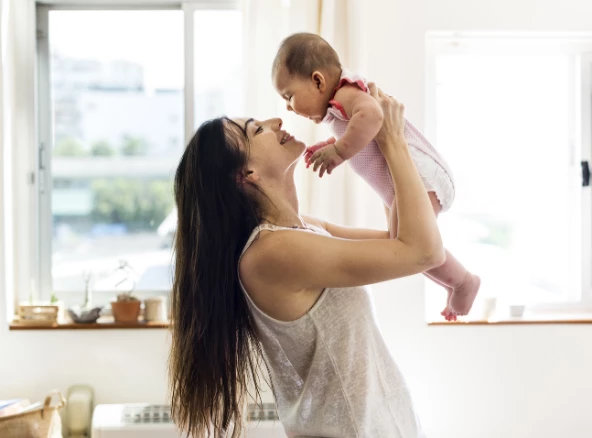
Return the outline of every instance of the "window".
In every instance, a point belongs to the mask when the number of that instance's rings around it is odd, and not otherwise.
[[[170,291],[172,276],[172,237],[175,221],[172,179],[188,138],[204,120],[224,114],[242,114],[243,90],[240,74],[242,59],[241,13],[234,2],[207,3],[194,1],[183,3],[178,7],[109,8],[89,8],[37,6],[38,35],[40,150],[39,177],[39,254],[38,280],[40,297],[47,300],[52,292],[69,304],[82,304],[86,276],[91,273],[95,304],[107,304],[117,289],[126,287],[114,273],[123,260],[135,271],[135,288],[140,295],[161,294]],[[221,67],[226,73],[222,76],[211,75]]]
[[[455,38],[432,34],[428,44],[428,135],[449,162],[456,180],[456,200],[451,211],[442,215],[439,221],[445,245],[464,265],[482,277],[481,296],[494,296],[503,304],[534,304],[587,301],[590,281],[583,281],[582,266],[589,266],[592,243],[583,226],[582,214],[590,204],[590,188],[582,186],[580,161],[590,155],[590,114],[588,108],[591,94],[589,60],[585,52],[592,51],[592,41],[540,38]],[[439,314],[444,295],[441,288],[428,282],[428,317]]]
[[[237,10],[196,10],[194,15],[195,67],[195,128],[207,120],[221,114],[232,116],[242,115],[243,103],[242,33],[242,13]],[[211,40],[213,44],[199,44]]]

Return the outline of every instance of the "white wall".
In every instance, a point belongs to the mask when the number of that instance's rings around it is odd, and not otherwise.
[[[24,396],[39,400],[49,390],[56,388],[65,394],[68,386],[78,383],[93,385],[96,401],[100,403],[141,402],[162,403],[166,402],[166,369],[169,345],[167,330],[92,330],[56,331],[7,331],[4,324],[0,336],[0,399]]]
[[[590,411],[592,391],[592,325],[581,326],[427,327],[423,321],[424,306],[421,276],[375,287],[378,314],[387,342],[408,379],[429,438],[587,438],[592,436],[592,416]],[[366,7],[360,19],[359,40],[367,49],[365,73],[405,103],[409,117],[422,127],[424,105],[424,35],[427,30],[483,30],[592,31],[592,2],[588,0],[364,0]],[[97,402],[120,402],[143,401],[159,403],[166,400],[165,374],[168,351],[167,334],[162,330],[119,331],[8,332],[0,311],[0,398],[15,396],[41,397],[47,390],[56,387],[64,390],[72,383],[89,383],[95,387]]]
[[[589,347],[592,331],[592,325],[571,325],[428,327],[423,321],[424,305],[421,276],[375,287],[377,312],[381,327],[392,353],[402,369],[410,386],[423,424],[430,438],[553,438],[557,437],[588,438],[592,435],[592,418],[590,414],[590,395],[592,391],[592,351]]]
[[[592,436],[592,416],[590,412],[592,388],[592,350],[589,346],[592,335],[592,325],[560,325],[474,327],[426,327],[423,322],[424,302],[421,277],[415,277],[374,289],[379,318],[390,348],[409,381],[423,422],[430,438],[550,438],[555,437],[586,438]],[[408,117],[421,128],[424,121],[425,60],[424,45],[426,31],[492,31],[501,30],[546,32],[551,31],[592,31],[592,1],[582,0],[365,0],[366,5],[361,43],[369,52],[365,59],[365,73],[405,104]]]

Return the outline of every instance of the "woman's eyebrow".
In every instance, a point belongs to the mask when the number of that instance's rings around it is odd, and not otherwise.
[[[255,119],[251,118],[247,120],[245,124],[244,129],[245,133],[247,132],[248,126],[251,123],[255,121],[253,120]]]

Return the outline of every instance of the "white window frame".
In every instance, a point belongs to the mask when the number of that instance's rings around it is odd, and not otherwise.
[[[577,104],[580,109],[581,115],[579,130],[580,134],[580,139],[582,147],[581,152],[581,161],[587,161],[592,167],[592,53],[582,55],[580,61],[579,70],[581,75],[580,82],[581,88],[577,94],[579,98]],[[582,258],[581,275],[582,283],[582,301],[589,303],[592,308],[592,190],[590,185],[586,188],[582,187],[582,212],[581,216]]]
[[[428,138],[436,138],[436,57],[440,55],[453,54],[560,54],[573,55],[571,66],[573,70],[573,99],[571,103],[574,138],[570,139],[573,170],[579,172],[580,161],[587,161],[592,167],[592,33],[511,33],[443,32],[428,32],[426,36],[426,93],[425,97],[426,131]],[[568,313],[573,312],[592,312],[592,186],[582,187],[580,182],[581,196],[581,209],[574,219],[574,228],[569,230],[578,234],[569,238],[572,243],[572,251],[580,252],[582,263],[575,268],[576,273],[568,292],[570,301],[562,303],[543,303],[528,307],[531,311]],[[576,285],[581,282],[581,290]]]
[[[21,300],[31,296],[36,299],[48,300],[52,290],[52,232],[51,193],[52,183],[51,160],[48,152],[53,138],[52,128],[50,72],[48,34],[48,17],[51,10],[182,10],[184,18],[184,138],[186,145],[195,132],[194,121],[194,13],[198,10],[217,10],[240,9],[241,0],[192,0],[182,1],[160,0],[128,0],[123,2],[111,0],[95,0],[91,2],[80,0],[51,0],[36,3],[36,33],[37,37],[35,74],[37,90],[34,113],[37,121],[37,136],[35,145],[31,145],[28,153],[33,164],[29,182],[35,187],[29,219],[28,228],[33,260],[20,260],[26,267],[27,271],[16,284],[15,303],[19,300],[18,293],[21,293]]]

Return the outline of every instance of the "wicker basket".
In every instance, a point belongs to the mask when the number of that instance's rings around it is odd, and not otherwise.
[[[47,396],[43,404],[39,404],[37,408],[21,413],[0,418],[0,437],[5,438],[62,438],[62,434],[61,419],[58,411],[65,405],[65,399],[61,393],[55,391]],[[59,404],[53,406],[51,402],[53,393],[59,395]]]
[[[19,323],[30,325],[52,325],[58,323],[60,311],[60,305],[34,304],[19,304],[18,309]]]

